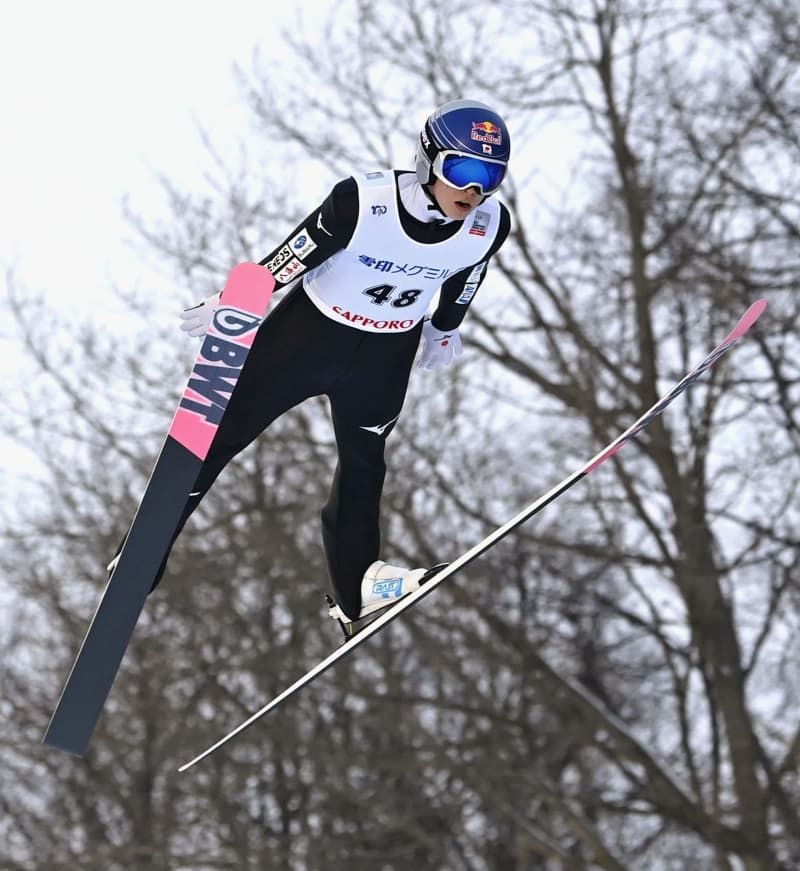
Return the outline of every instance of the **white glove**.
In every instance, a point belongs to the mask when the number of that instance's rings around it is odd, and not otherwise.
[[[462,342],[457,329],[444,332],[434,327],[430,319],[426,319],[423,324],[422,334],[423,342],[423,350],[418,365],[420,369],[432,370],[449,365],[455,357],[460,356],[463,352]]]
[[[180,328],[191,336],[200,337],[206,335],[211,324],[214,312],[219,303],[221,293],[216,293],[198,304],[183,311],[180,316],[182,321]]]

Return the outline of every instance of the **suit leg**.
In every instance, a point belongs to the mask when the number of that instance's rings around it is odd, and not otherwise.
[[[361,581],[366,570],[380,555],[380,505],[386,472],[385,451],[386,441],[401,412],[420,331],[416,330],[395,337],[364,333],[363,346],[359,351],[360,365],[330,396],[333,420],[339,456],[329,499],[322,511],[322,532],[331,583],[338,604],[349,617],[357,618],[361,607]]]

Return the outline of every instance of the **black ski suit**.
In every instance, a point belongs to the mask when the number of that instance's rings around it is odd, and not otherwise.
[[[292,284],[283,299],[275,305],[259,330],[178,527],[175,537],[226,464],[283,413],[311,396],[328,396],[338,451],[338,461],[329,498],[322,510],[323,539],[332,587],[337,602],[348,616],[357,617],[361,602],[361,580],[368,566],[380,556],[379,509],[386,468],[384,457],[385,442],[401,411],[422,328],[422,320],[404,331],[372,332],[330,318],[313,303],[304,286],[303,276],[348,246],[359,220],[359,187],[353,177],[338,182],[327,197],[261,263],[272,270],[278,283]],[[432,320],[435,327],[443,331],[457,329],[486,272],[485,265],[506,239],[510,225],[507,209],[500,203],[499,219],[485,256],[478,263],[469,263],[442,282]],[[452,238],[466,222],[446,220],[431,202],[428,215],[411,216],[398,193],[397,207],[403,232],[416,243],[433,246]],[[288,259],[299,238],[308,252],[302,260]],[[411,182],[408,173],[394,172],[394,187],[403,176],[405,187]]]

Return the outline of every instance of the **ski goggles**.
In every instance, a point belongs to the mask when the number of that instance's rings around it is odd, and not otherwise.
[[[432,165],[434,175],[449,186],[459,190],[465,190],[471,187],[478,187],[484,196],[494,193],[500,186],[506,173],[506,164],[499,161],[479,158],[456,151],[440,151],[436,156]]]

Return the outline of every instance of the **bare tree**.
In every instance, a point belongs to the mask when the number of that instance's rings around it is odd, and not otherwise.
[[[176,395],[186,360],[165,325],[134,347],[115,347],[91,326],[66,347],[30,299],[14,308],[32,368],[27,401],[3,426],[42,458],[41,485],[3,521],[3,567],[20,601],[3,677],[11,727],[3,741],[4,862],[11,868],[630,869],[788,869],[800,863],[798,666],[798,323],[797,16],[793,4],[622,2],[449,4],[404,2],[336,6],[320,43],[297,29],[283,38],[300,60],[290,89],[263,60],[238,75],[267,142],[279,125],[286,165],[241,171],[218,157],[219,189],[196,195],[164,184],[176,218],[164,226],[133,218],[153,256],[175,267],[176,284],[199,294],[218,285],[233,261],[259,258],[313,203],[299,201],[288,167],[320,181],[319,200],[335,179],[356,170],[409,163],[411,139],[434,104],[467,94],[495,103],[509,119],[515,144],[513,177],[502,193],[513,213],[513,232],[465,324],[466,362],[444,380],[413,379],[406,412],[392,437],[384,514],[384,547],[415,565],[452,558],[608,443],[717,342],[753,298],[767,296],[768,312],[746,341],[620,454],[305,693],[185,777],[175,766],[256,708],[337,643],[333,628],[322,626],[324,571],[316,529],[335,455],[323,403],[294,410],[226,471],[178,543],[165,581],[149,601],[87,761],[66,760],[34,746],[98,595],[98,571],[131,517]],[[542,146],[563,130],[571,174],[550,180]]]

